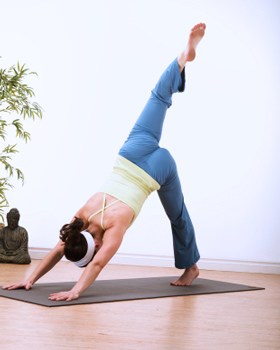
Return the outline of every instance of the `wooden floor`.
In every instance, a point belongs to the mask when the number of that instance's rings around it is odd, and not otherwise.
[[[234,293],[190,296],[96,304],[49,308],[0,297],[1,322],[0,329],[0,350],[22,350],[31,348],[35,350],[78,349],[113,350],[174,350],[178,349],[205,350],[259,350],[280,349],[280,275],[272,275],[207,271],[201,271],[200,277],[223,281],[262,287],[266,290]],[[108,265],[102,273],[99,279],[131,278],[176,275],[177,270],[170,268],[145,267]],[[0,264],[0,285],[21,280],[28,276],[39,261],[33,260],[31,266]],[[76,281],[82,271],[68,262],[61,262],[47,275],[42,278],[40,282]]]

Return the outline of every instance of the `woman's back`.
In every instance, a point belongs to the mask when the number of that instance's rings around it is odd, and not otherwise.
[[[107,229],[111,227],[120,225],[129,227],[134,216],[134,211],[126,204],[120,201],[114,197],[103,193],[99,192],[94,194],[78,212],[75,216],[82,218],[85,224],[84,228],[91,233],[98,233],[98,231],[102,231]]]

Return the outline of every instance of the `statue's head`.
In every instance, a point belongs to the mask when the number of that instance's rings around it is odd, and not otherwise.
[[[12,229],[16,228],[18,225],[19,220],[20,216],[18,209],[14,208],[7,213],[7,217],[8,227]]]

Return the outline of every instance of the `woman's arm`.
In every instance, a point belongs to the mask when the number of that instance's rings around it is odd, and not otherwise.
[[[85,269],[83,273],[76,284],[70,291],[51,294],[49,298],[51,300],[56,300],[58,301],[63,300],[70,301],[78,298],[96,279],[99,274],[115,254],[119,248],[121,244],[125,231],[124,227],[114,226],[114,227],[107,229],[104,235],[103,240],[103,245],[93,259],[88,265]]]
[[[18,283],[14,284],[8,285],[3,286],[2,289],[6,289],[11,290],[20,288],[24,288],[28,291],[36,281],[50,270],[60,261],[64,254],[64,243],[60,240],[57,244],[46,256],[40,263],[36,268],[32,274],[23,282]]]

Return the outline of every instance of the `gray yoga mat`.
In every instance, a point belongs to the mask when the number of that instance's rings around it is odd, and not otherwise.
[[[49,307],[72,305],[110,302],[142,299],[170,297],[191,295],[206,294],[236,292],[257,290],[261,290],[265,288],[216,281],[199,278],[195,279],[190,287],[172,286],[169,283],[179,277],[172,277],[156,277],[129,279],[106,280],[96,281],[81,295],[79,299],[68,302],[64,301],[52,301],[48,300],[49,295],[53,293],[70,290],[74,286],[75,282],[48,283],[36,284],[28,291],[21,289],[9,291],[0,289],[0,296],[31,303]]]

